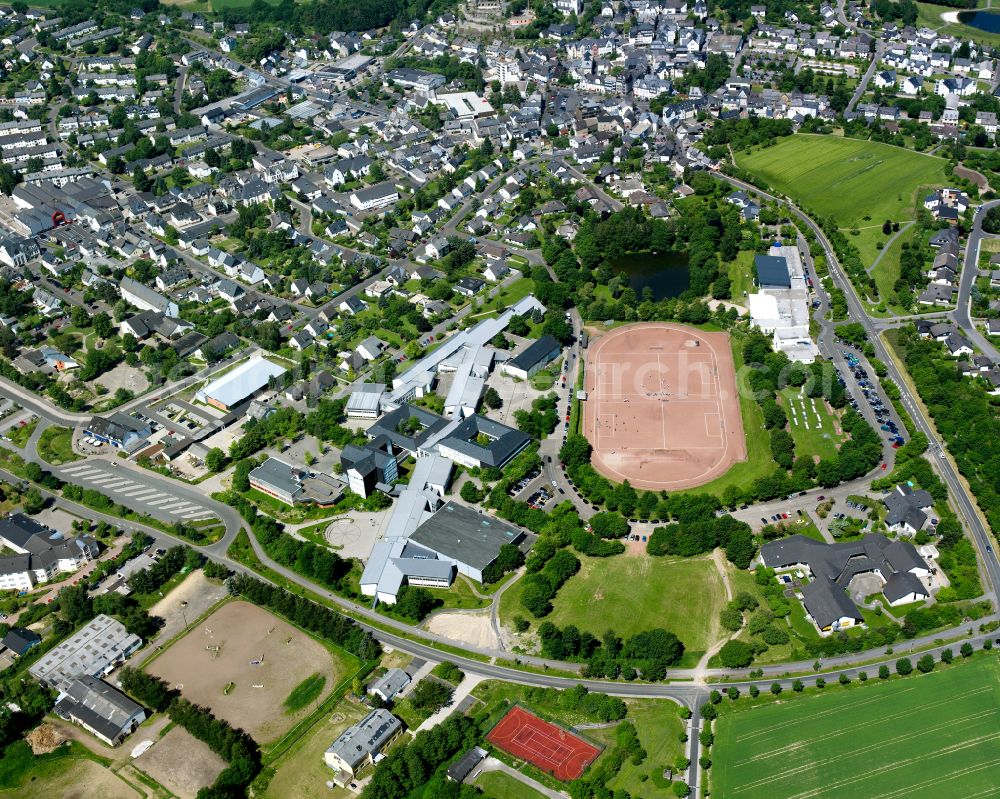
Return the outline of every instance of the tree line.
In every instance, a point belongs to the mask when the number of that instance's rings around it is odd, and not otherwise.
[[[346,650],[364,661],[374,660],[381,654],[381,647],[372,635],[351,619],[331,609],[277,587],[245,575],[236,575],[227,581],[227,588],[231,594],[242,597],[253,604],[267,608],[296,625]]]
[[[603,677],[633,680],[641,676],[644,680],[654,681],[663,679],[669,667],[679,663],[684,653],[684,646],[674,633],[662,628],[655,628],[639,632],[623,641],[611,628],[600,638],[573,625],[560,628],[550,622],[543,622],[538,629],[542,656],[556,660],[581,661],[586,664],[584,674],[588,677]]]

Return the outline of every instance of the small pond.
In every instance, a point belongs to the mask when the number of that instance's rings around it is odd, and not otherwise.
[[[1000,14],[988,11],[966,11],[958,13],[958,18],[960,23],[980,30],[992,33],[1000,33]]]
[[[690,284],[688,261],[686,253],[680,252],[669,252],[661,254],[641,253],[628,254],[611,263],[615,271],[628,276],[629,284],[641,301],[644,289],[648,286],[652,291],[654,301],[678,296],[688,289]]]

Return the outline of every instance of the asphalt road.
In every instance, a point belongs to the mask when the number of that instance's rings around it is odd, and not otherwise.
[[[990,208],[1000,205],[1000,200],[984,202],[974,217],[974,224],[967,241],[964,264],[961,273],[956,308],[951,314],[952,319],[963,329],[963,333],[970,339],[981,352],[989,356],[996,362],[1000,362],[1000,352],[975,325],[971,317],[971,292],[979,272],[978,262],[982,240],[991,236],[982,230],[982,222],[986,213]]]

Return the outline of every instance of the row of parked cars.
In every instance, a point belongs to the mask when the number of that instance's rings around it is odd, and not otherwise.
[[[861,364],[858,357],[844,350],[843,354],[856,380],[862,391],[865,400],[869,403],[882,432],[887,433],[894,449],[903,445],[905,441],[899,433],[898,427],[893,420],[878,394],[867,372]],[[851,408],[858,409],[858,401],[852,397],[850,401]]]

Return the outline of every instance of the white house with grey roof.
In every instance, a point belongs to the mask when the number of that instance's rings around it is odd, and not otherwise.
[[[391,668],[381,677],[375,680],[368,686],[367,694],[379,696],[385,703],[390,701],[410,684],[412,677],[400,668]]]
[[[396,738],[403,730],[402,722],[386,710],[380,708],[373,710],[360,721],[343,732],[327,749],[324,754],[324,761],[335,773],[333,780],[340,786],[347,785],[364,766],[373,764],[376,758],[392,740]]]
[[[122,298],[127,302],[141,310],[157,311],[171,317],[179,317],[179,309],[176,303],[172,300],[139,282],[129,277],[123,277],[119,285]]]

